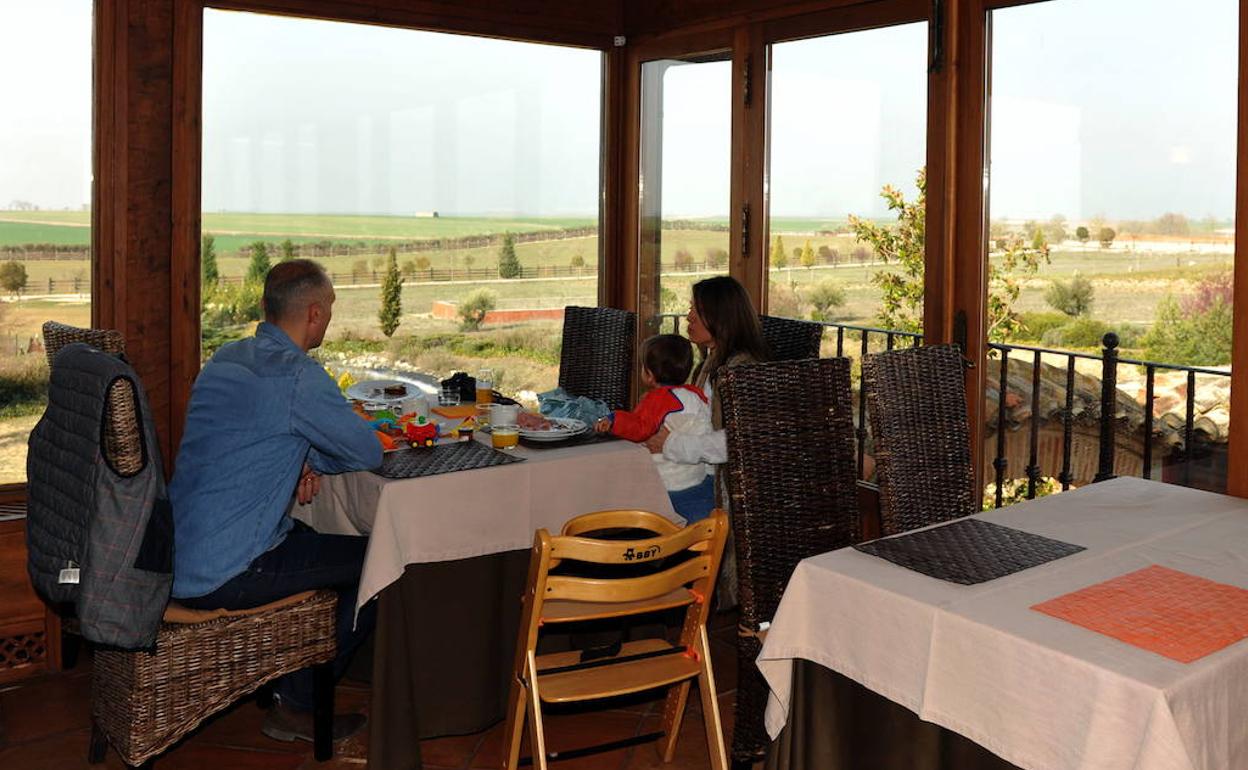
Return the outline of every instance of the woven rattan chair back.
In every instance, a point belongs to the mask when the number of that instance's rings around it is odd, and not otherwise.
[[[769,741],[763,724],[768,688],[754,664],[761,646],[759,632],[772,618],[794,567],[804,558],[853,544],[859,537],[849,360],[842,358],[811,359],[744,365],[720,369],[718,386],[727,438],[726,482],[736,555],[740,617],[738,640],[738,689],[733,754],[734,762],[751,762],[760,759]]]
[[[659,750],[666,763],[672,761],[691,683],[698,680],[711,765],[715,770],[727,770],[706,627],[715,580],[728,532],[727,515],[717,509],[706,519],[680,529],[655,513],[621,510],[587,514],[568,522],[560,536],[551,536],[544,528],[535,534],[508,704],[503,768],[517,770],[524,726],[528,723],[533,767],[546,770],[548,757],[543,728],[543,704],[594,701],[665,687],[668,691],[659,735],[637,736],[636,742],[659,738]],[[683,609],[685,619],[676,645],[660,637],[625,641],[605,657],[585,660],[578,651],[537,654],[540,633],[555,626]],[[630,540],[606,539],[589,534],[640,530],[651,536]],[[551,572],[563,563],[596,568],[593,576],[578,576],[575,571]],[[654,567],[639,573],[636,567]]]
[[[106,408],[102,450],[109,463],[122,475],[131,475],[142,470],[144,460],[136,393],[132,384],[118,380],[110,386]],[[50,367],[57,352],[71,343],[84,343],[113,355],[123,355],[125,350],[124,336],[118,331],[106,329],[87,329],[49,321],[41,326],[45,349]]]
[[[636,334],[635,313],[611,308],[569,306],[565,308],[558,386],[570,394],[604,401],[613,409],[628,409],[632,377]]]
[[[119,331],[107,329],[91,329],[76,327],[49,320],[42,325],[42,333],[47,360],[50,366],[58,351],[66,345],[77,342],[85,343],[113,355],[123,355],[125,351],[124,337]]]
[[[821,324],[807,321],[763,315],[760,319],[764,339],[768,346],[771,361],[787,361],[819,357],[821,341],[824,328]]]
[[[889,535],[976,513],[969,429],[965,394],[965,365],[957,345],[934,345],[886,352],[864,358],[864,385],[874,439],[874,454],[880,491],[881,535]]]

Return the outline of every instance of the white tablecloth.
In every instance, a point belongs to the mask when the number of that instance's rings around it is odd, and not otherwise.
[[[535,530],[544,527],[556,533],[569,518],[588,512],[611,509],[642,509],[683,522],[674,512],[650,454],[643,446],[621,440],[573,447],[533,450],[519,446],[515,451],[525,462],[405,480],[388,480],[369,471],[324,477],[320,494],[311,505],[296,508],[293,514],[319,531],[340,534],[371,534],[357,599],[357,609],[398,578],[408,564],[455,560],[532,547]]]
[[[848,548],[802,561],[792,576],[757,663],[771,687],[766,726],[774,738],[787,720],[793,659],[806,659],[838,672],[914,711],[920,717],[962,734],[1016,765],[1034,770],[1236,770],[1248,768],[1248,639],[1187,665],[1030,609],[1035,604],[1156,563],[1216,581],[1248,588],[1248,501],[1137,479],[1119,479],[981,515],[983,519],[1087,547],[1084,552],[972,587],[944,582]]]

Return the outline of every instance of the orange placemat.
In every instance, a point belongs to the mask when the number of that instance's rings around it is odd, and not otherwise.
[[[431,411],[441,416],[453,419],[461,419],[474,416],[476,415],[477,409],[475,404],[464,404],[466,405],[448,406],[440,406],[432,407]]]
[[[1033,609],[1184,663],[1189,663],[1248,637],[1248,590],[1157,565],[1152,566],[1034,605]]]

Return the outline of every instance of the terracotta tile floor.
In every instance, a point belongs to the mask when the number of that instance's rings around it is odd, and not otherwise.
[[[37,678],[0,689],[0,768],[31,770],[64,770],[105,767],[120,770],[125,766],[110,748],[106,765],[92,766],[86,763],[89,728],[89,659],[71,672]],[[246,700],[216,717],[157,761],[161,770],[273,769],[280,770],[364,768],[367,761],[367,730],[336,745],[334,760],[323,764],[313,760],[310,744],[274,742],[259,733],[264,714],[252,700]],[[661,698],[616,704],[610,710],[551,714],[546,717],[548,748],[555,750],[612,741],[657,730]],[[559,770],[625,770],[707,768],[708,762],[701,711],[695,689],[682,727],[674,762],[664,766],[652,743],[553,764]],[[421,747],[426,770],[496,768],[501,747],[502,724],[478,734],[426,740]],[[712,625],[712,654],[716,672],[719,705],[727,739],[730,744],[736,674],[735,635],[736,614],[717,617]],[[367,711],[369,696],[367,685],[345,681],[338,687],[336,709]]]

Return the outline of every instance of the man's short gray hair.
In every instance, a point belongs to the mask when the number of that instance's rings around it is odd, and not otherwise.
[[[309,259],[295,259],[279,263],[271,268],[266,276],[263,293],[263,307],[266,320],[273,322],[281,320],[291,313],[306,307],[308,303],[317,298],[316,294],[332,290],[332,284],[323,267],[316,262]]]

